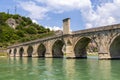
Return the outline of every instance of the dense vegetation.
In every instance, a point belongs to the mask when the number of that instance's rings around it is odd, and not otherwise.
[[[47,28],[47,29],[42,26],[32,22],[32,20],[28,17],[21,16],[17,14],[13,15],[12,14],[8,14],[1,12],[0,15],[0,47],[6,47],[13,44],[24,42],[40,38],[53,35],[55,33],[51,31]],[[15,29],[9,26],[6,22],[9,18],[10,20],[10,18],[14,19],[17,24],[17,25]]]

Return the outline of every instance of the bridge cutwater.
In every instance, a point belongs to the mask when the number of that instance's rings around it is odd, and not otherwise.
[[[35,40],[19,44],[10,46],[8,47],[7,51],[9,54],[9,56],[28,57],[38,57],[55,58],[60,58],[64,57],[69,58],[87,58],[87,52],[86,48],[88,44],[92,41],[94,41],[96,43],[98,51],[98,58],[101,59],[119,59],[120,57],[120,24],[118,24],[106,26],[95,28],[82,30],[71,32],[70,31],[70,18],[67,18],[63,20],[63,33],[60,35],[58,35],[46,38],[40,39]]]

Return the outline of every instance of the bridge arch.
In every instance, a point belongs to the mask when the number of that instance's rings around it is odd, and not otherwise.
[[[34,48],[30,45],[29,44],[27,51],[28,57],[32,57],[33,49]]]
[[[45,48],[44,44],[41,43],[38,47],[37,51],[38,55],[38,57],[45,57],[46,47]]]
[[[63,53],[62,50],[64,43],[65,45],[64,41],[60,40],[56,40],[53,45],[52,48],[52,54],[53,58],[62,58],[63,57]]]
[[[16,56],[17,50],[15,47],[13,54],[14,52],[14,56]]]
[[[24,51],[23,47],[22,46],[19,51],[20,58],[21,56],[22,58]]]
[[[91,39],[87,37],[83,37],[79,39],[76,43],[74,47],[74,51],[76,59],[77,58],[87,58],[87,50],[86,49],[91,40]]]
[[[109,47],[109,51],[111,59],[112,58],[120,58],[120,34],[116,36],[111,40],[111,43]]]

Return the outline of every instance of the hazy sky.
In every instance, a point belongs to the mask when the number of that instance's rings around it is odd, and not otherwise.
[[[98,27],[106,25],[115,24],[120,23],[120,0],[0,0],[0,12],[8,12],[8,8],[9,9],[9,13],[15,14],[15,5],[16,7],[16,13],[21,15],[24,16],[30,17],[33,21],[38,23],[46,27],[49,27],[55,29],[62,29],[62,20],[65,18],[71,18],[71,30],[75,31],[78,30],[95,27]]]

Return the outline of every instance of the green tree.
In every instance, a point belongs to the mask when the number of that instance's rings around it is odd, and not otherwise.
[[[26,32],[29,34],[36,34],[37,32],[36,28],[32,26],[28,26],[30,27],[26,28]]]
[[[0,14],[0,18],[4,21],[6,21],[9,17],[10,19],[10,15],[3,12],[1,13]]]
[[[15,28],[18,30],[23,30],[23,26],[21,25],[19,25]]]
[[[33,22],[32,21],[29,17],[25,18],[27,17],[22,17],[23,21],[26,22],[27,25],[29,25]]]
[[[14,19],[19,19],[20,15],[16,14],[11,17]]]
[[[18,30],[17,32],[16,30],[16,34],[20,37],[25,37],[25,33],[21,30]]]
[[[13,39],[14,33],[14,29],[12,29],[12,28],[7,26],[3,26],[2,29],[1,36],[2,34],[1,38],[2,36],[2,41],[4,42],[7,41],[5,42],[10,41]]]

